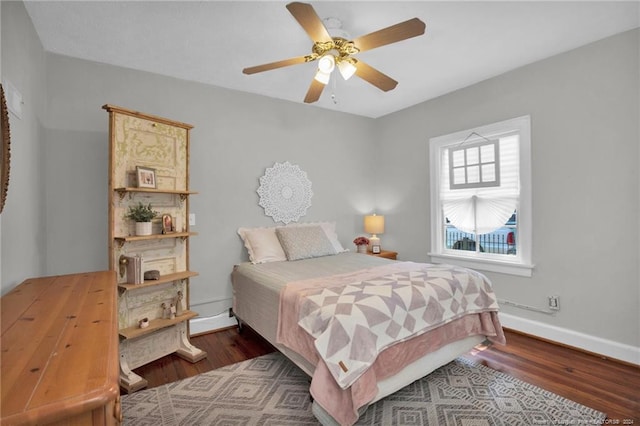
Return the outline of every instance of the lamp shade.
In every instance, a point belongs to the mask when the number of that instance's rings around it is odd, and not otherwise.
[[[372,234],[380,234],[384,233],[384,215],[377,215],[368,215],[364,217],[364,232]]]

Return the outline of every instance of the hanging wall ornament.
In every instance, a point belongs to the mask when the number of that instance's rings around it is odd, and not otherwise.
[[[311,188],[311,182],[308,180],[306,172],[302,171],[297,165],[292,165],[288,162],[282,163],[275,163],[273,167],[267,168],[265,174],[260,179],[260,185],[257,191],[260,197],[259,205],[263,207],[266,215],[272,217],[275,222],[282,222],[286,224],[293,221],[297,221],[301,217],[305,215],[307,210],[311,205],[311,198],[313,195]]]

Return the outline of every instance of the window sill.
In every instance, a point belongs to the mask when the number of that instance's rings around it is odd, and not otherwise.
[[[535,265],[492,260],[465,258],[459,256],[437,253],[428,253],[433,263],[447,263],[482,271],[488,271],[531,278],[534,266]]]

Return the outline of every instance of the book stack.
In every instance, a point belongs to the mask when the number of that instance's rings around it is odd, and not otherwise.
[[[142,262],[142,258],[140,254],[135,256],[126,256],[127,264],[127,283],[132,284],[140,284],[144,282],[143,273]]]

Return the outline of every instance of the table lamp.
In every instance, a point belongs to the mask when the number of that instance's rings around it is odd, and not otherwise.
[[[376,235],[384,233],[384,215],[379,215],[374,214],[372,215],[368,215],[364,217],[364,232],[372,234],[370,238],[370,248],[373,253],[380,253],[380,238]]]

